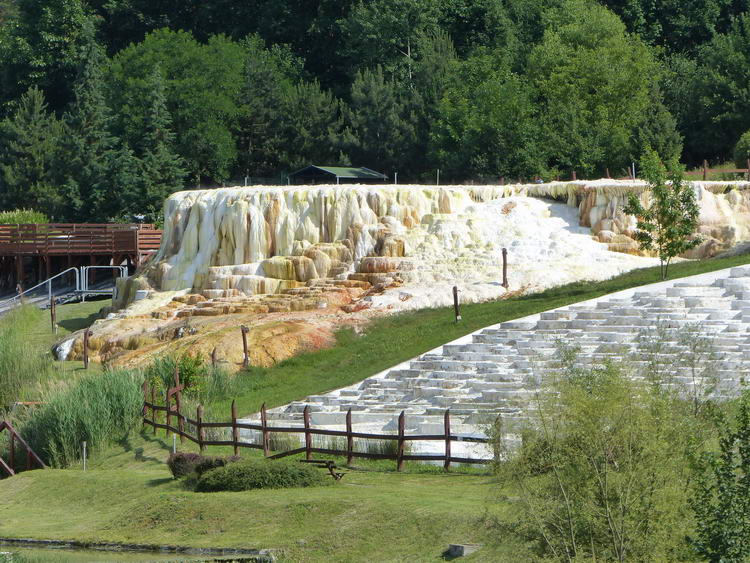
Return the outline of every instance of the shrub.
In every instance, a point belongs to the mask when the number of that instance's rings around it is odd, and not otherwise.
[[[177,452],[170,455],[167,461],[170,470],[174,478],[181,478],[195,473],[199,476],[208,471],[216,468],[223,467],[229,463],[242,460],[239,456],[230,456],[226,457],[214,456],[205,456],[190,452]]]
[[[174,478],[176,479],[187,476],[193,472],[197,464],[202,458],[202,456],[198,454],[190,452],[179,452],[170,454],[167,464]]]
[[[199,478],[195,489],[200,492],[241,491],[254,489],[273,488],[303,487],[325,485],[332,481],[324,473],[309,465],[290,462],[262,460],[247,460],[208,471]]]
[[[143,402],[141,387],[142,379],[140,375],[125,371],[86,376],[60,389],[51,390],[44,399],[45,403],[32,413],[21,429],[21,434],[26,438],[30,445],[48,464],[58,467],[68,466],[80,458],[82,441],[86,441],[91,452],[126,435],[140,420]]]
[[[47,216],[40,212],[35,211],[31,209],[18,209],[14,210],[0,212],[0,224],[42,224],[50,222]]]
[[[747,161],[750,157],[750,130],[742,135],[735,146],[734,155],[735,164],[737,168],[747,168]]]
[[[179,357],[165,357],[157,358],[145,371],[145,376],[149,383],[163,389],[174,387],[174,380],[175,370],[179,369],[180,382],[185,386],[185,394],[197,396],[203,393],[206,386],[206,377],[208,373],[208,369],[201,357],[197,355],[185,354]]]

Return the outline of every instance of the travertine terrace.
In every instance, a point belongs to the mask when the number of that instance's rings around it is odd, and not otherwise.
[[[203,353],[216,345],[230,365],[239,367],[239,343],[228,328],[249,322],[259,333],[258,349],[265,349],[279,332],[290,338],[287,347],[256,360],[268,364],[304,349],[310,333],[299,325],[326,318],[325,334],[331,334],[337,324],[362,323],[367,315],[449,304],[456,284],[463,302],[492,299],[584,279],[604,279],[629,270],[654,264],[654,258],[639,255],[632,237],[635,221],[621,212],[629,192],[643,195],[643,182],[602,181],[498,186],[439,186],[387,185],[240,187],[178,192],[166,200],[164,234],[159,252],[151,262],[120,287],[111,319],[95,324],[93,341],[101,359],[128,364],[148,360],[150,354],[182,351],[193,337]],[[695,183],[700,206],[703,243],[690,257],[710,256],[750,238],[749,183]],[[59,357],[79,357],[81,343],[70,341],[58,348]],[[508,248],[509,288],[502,287],[502,248]]]

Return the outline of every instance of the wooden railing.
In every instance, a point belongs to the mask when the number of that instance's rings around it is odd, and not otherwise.
[[[30,224],[0,225],[0,255],[98,254],[110,254],[146,252],[158,250],[161,236],[161,232],[152,225],[130,224],[73,224],[58,223],[54,224]]]
[[[8,476],[12,476],[16,474],[16,444],[20,445],[21,448],[25,450],[25,470],[33,469],[35,465],[38,468],[47,468],[44,463],[16,431],[10,423],[3,420],[0,424],[0,434],[7,430],[9,435],[8,458],[7,462],[0,457],[0,467]]]
[[[152,427],[155,435],[157,429],[165,429],[167,436],[171,432],[198,445],[202,453],[207,446],[221,446],[232,447],[235,455],[239,455],[239,448],[250,448],[262,450],[267,459],[278,459],[304,453],[307,460],[312,459],[312,453],[346,457],[348,465],[356,458],[395,460],[398,472],[402,470],[405,461],[423,461],[442,462],[444,469],[449,470],[451,463],[478,464],[492,463],[494,459],[459,457],[451,454],[452,442],[465,442],[481,444],[491,443],[489,438],[451,434],[450,410],[445,410],[443,417],[445,431],[441,434],[406,435],[406,414],[402,411],[398,418],[398,434],[382,434],[355,432],[352,428],[352,412],[350,408],[345,416],[346,430],[332,430],[311,427],[309,407],[305,407],[303,415],[303,427],[272,426],[268,424],[266,405],[261,406],[260,424],[238,422],[235,400],[231,406],[231,420],[227,422],[203,422],[203,406],[197,406],[195,420],[181,413],[181,392],[184,388],[179,382],[179,375],[175,374],[175,387],[166,391],[166,401],[164,405],[157,404],[155,388],[144,384],[143,424]],[[299,435],[304,446],[271,455],[271,433]],[[396,453],[375,453],[355,450],[354,445],[355,440],[397,441]],[[406,443],[418,441],[442,441],[444,445],[444,454],[415,454],[407,453]],[[346,448],[322,448],[313,446],[313,436],[324,436],[345,438]],[[231,440],[215,440],[206,438],[206,429],[231,429]],[[260,443],[240,439],[240,429],[259,431]],[[161,416],[157,413],[164,413],[163,421]]]

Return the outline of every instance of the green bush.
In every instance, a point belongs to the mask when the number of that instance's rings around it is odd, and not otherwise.
[[[209,370],[200,356],[187,354],[177,357],[170,356],[158,358],[145,370],[145,376],[149,383],[160,389],[165,390],[174,386],[174,377],[176,369],[179,369],[180,383],[185,386],[185,394],[189,396],[195,396],[205,393]]]
[[[735,164],[737,168],[747,168],[747,161],[750,157],[750,129],[741,136],[735,147],[734,156]]]
[[[0,319],[0,410],[21,398],[22,389],[32,385],[44,379],[52,373],[52,362],[50,357],[38,354],[33,347],[28,346],[25,340],[32,328],[44,314],[41,310],[33,306],[22,306],[15,309]]]
[[[188,452],[177,452],[170,455],[167,461],[167,464],[174,478],[181,478],[195,473],[199,476],[208,471],[216,468],[223,467],[227,464],[241,460],[240,456],[204,456],[196,453]]]
[[[21,433],[44,461],[53,466],[62,467],[69,466],[80,458],[82,441],[86,441],[90,452],[125,436],[140,420],[143,405],[142,378],[139,374],[124,371],[85,376],[64,388],[51,390],[44,399],[44,404],[32,413],[21,429]]]
[[[29,209],[18,209],[14,210],[0,212],[0,224],[42,224],[50,222],[45,214]]]
[[[177,479],[191,474],[195,469],[195,467],[202,458],[200,454],[189,452],[178,452],[170,454],[167,464],[174,478]]]
[[[333,481],[321,471],[309,465],[292,462],[261,460],[246,460],[208,471],[198,479],[196,487],[197,492],[240,491],[255,489],[276,488],[304,487],[326,485]]]

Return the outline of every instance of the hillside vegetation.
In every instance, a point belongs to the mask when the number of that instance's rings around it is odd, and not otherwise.
[[[750,154],[740,136],[750,129],[750,101],[744,90],[750,75],[750,18],[747,1],[712,0],[652,2],[645,0],[369,0],[152,1],[144,0],[3,0],[0,4],[0,209],[33,208],[58,221],[132,220],[134,214],[158,221],[164,196],[181,188],[236,183],[286,183],[287,174],[307,164],[367,166],[407,182],[440,182],[489,181],[563,177],[623,176],[649,145],[665,159],[679,155],[688,166],[734,160],[743,168]]]

